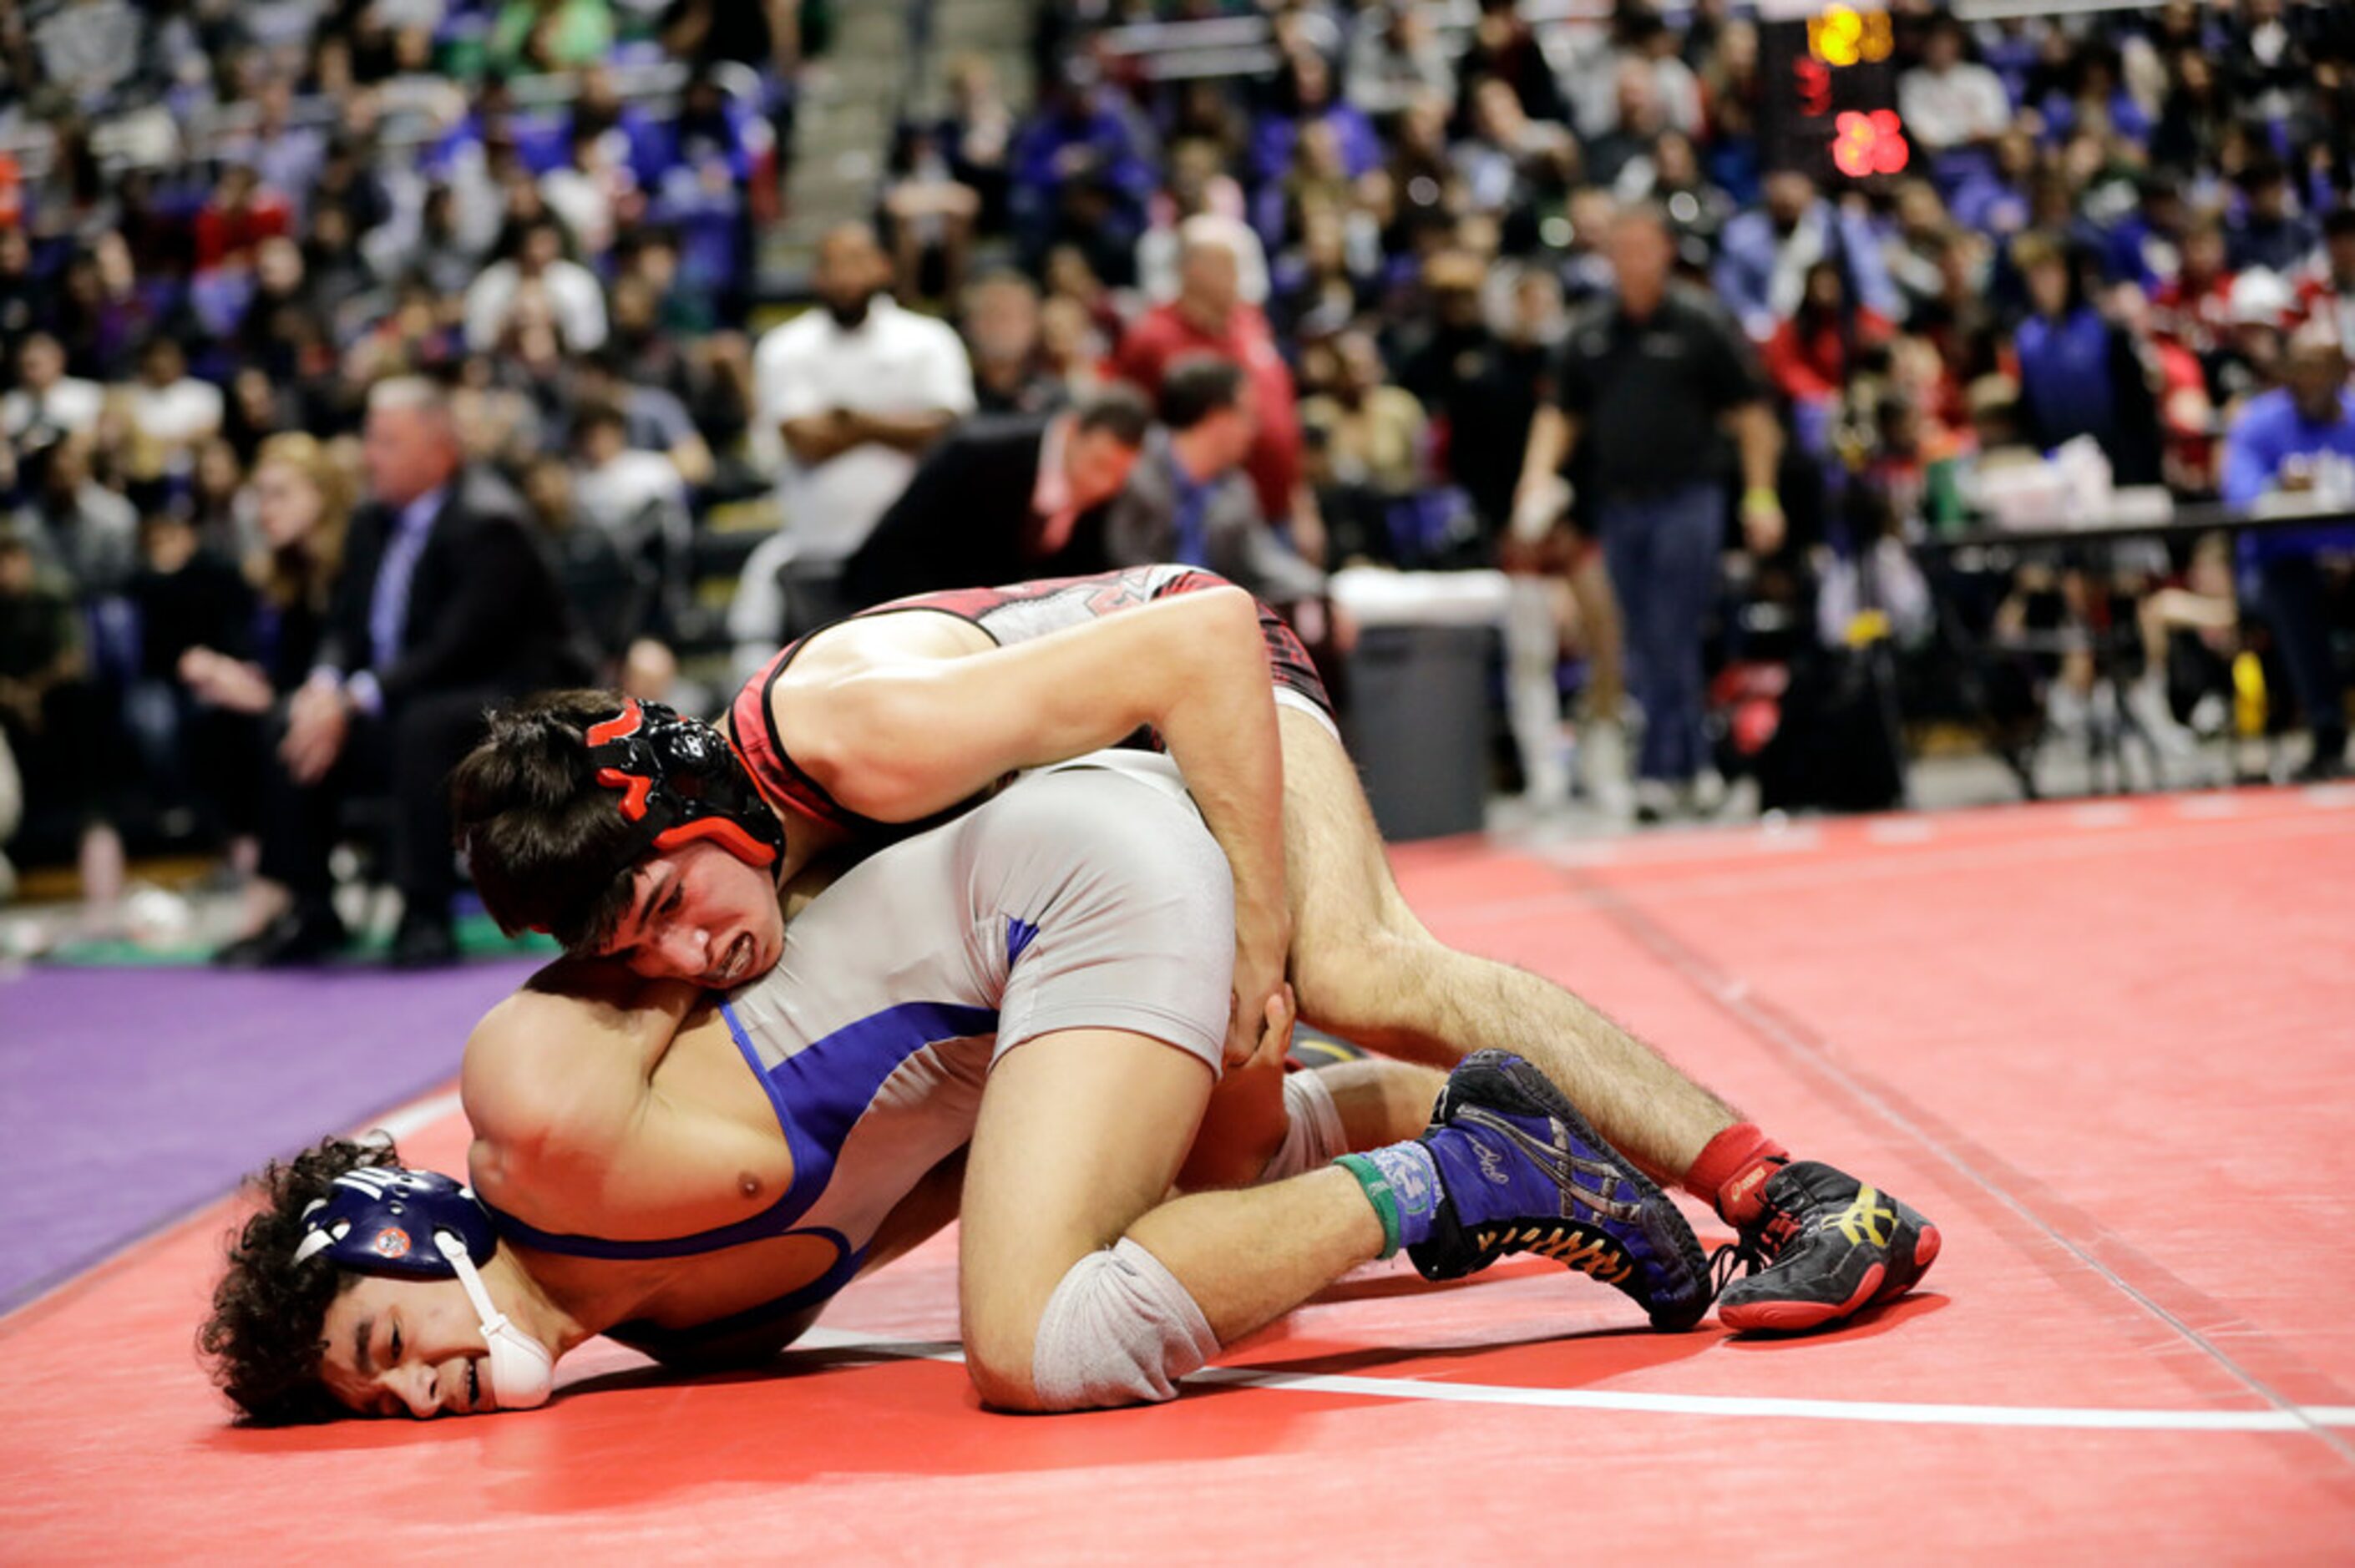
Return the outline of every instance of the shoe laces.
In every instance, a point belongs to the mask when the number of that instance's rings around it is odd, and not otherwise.
[[[1762,1255],[1745,1238],[1718,1245],[1709,1255],[1709,1299],[1713,1303],[1737,1277],[1746,1277],[1758,1272],[1765,1264]]]
[[[1764,1203],[1761,1218],[1756,1224],[1738,1230],[1735,1241],[1720,1245],[1710,1254],[1710,1299],[1714,1300],[1738,1277],[1748,1277],[1773,1265],[1802,1229],[1797,1218],[1771,1203]]]

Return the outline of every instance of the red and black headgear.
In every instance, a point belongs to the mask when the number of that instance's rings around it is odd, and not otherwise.
[[[754,868],[771,869],[785,849],[783,825],[728,740],[710,726],[684,718],[664,705],[631,698],[615,716],[588,727],[585,736],[597,783],[622,792],[617,807],[636,831],[625,864],[649,853],[708,839]]]

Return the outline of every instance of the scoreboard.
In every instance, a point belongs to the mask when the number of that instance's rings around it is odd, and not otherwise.
[[[1759,10],[1762,86],[1762,150],[1767,170],[1798,169],[1828,187],[1843,182],[1903,173],[1913,155],[1896,105],[1892,18],[1885,6],[1874,3],[1823,5],[1796,0],[1768,0]]]

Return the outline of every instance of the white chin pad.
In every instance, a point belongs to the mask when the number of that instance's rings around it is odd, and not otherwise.
[[[494,1409],[507,1410],[535,1408],[548,1401],[552,1386],[553,1359],[546,1348],[518,1329],[495,1307],[462,1242],[446,1231],[436,1234],[436,1246],[452,1265],[478,1317],[488,1351]]]

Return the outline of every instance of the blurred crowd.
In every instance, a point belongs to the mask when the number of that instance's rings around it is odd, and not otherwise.
[[[1773,164],[1758,22],[1724,0],[1558,25],[1513,4],[1040,0],[1027,103],[983,55],[946,61],[942,111],[898,125],[870,222],[829,231],[783,325],[762,252],[791,153],[796,90],[833,18],[806,0],[28,0],[0,21],[0,720],[25,785],[25,853],[81,855],[86,887],[108,888],[121,836],[224,845],[255,887],[254,934],[321,895],[312,865],[389,768],[357,762],[432,705],[569,671],[698,707],[782,638],[891,594],[1176,556],[1222,570],[1284,608],[1337,674],[1353,631],[1327,592],[1336,567],[1507,567],[1518,580],[1508,767],[1541,800],[1583,786],[1610,810],[1706,810],[1721,769],[1772,764],[1778,704],[1785,800],[1876,804],[1791,764],[1796,748],[1857,774],[1856,690],[1988,725],[2012,756],[2050,733],[2128,727],[2179,765],[2270,677],[2269,723],[2309,728],[2317,777],[2344,767],[2345,537],[2327,532],[2089,553],[2060,548],[1987,570],[1916,546],[1963,525],[1994,473],[2057,449],[2096,451],[2115,486],[2244,502],[2298,489],[2354,501],[2355,11],[2270,0],[1967,25],[1920,3],[1894,6],[1887,38],[1910,158],[1899,172],[1828,184]],[[1618,331],[1665,310],[1705,362],[1703,437],[1680,448],[1614,449]],[[1171,69],[1132,24],[1260,16],[1265,43],[1206,75]],[[464,630],[438,584],[459,512],[512,592],[494,630]],[[270,845],[271,830],[342,772],[336,808],[303,846]],[[412,843],[389,856],[410,898],[446,904],[447,867]],[[1698,565],[1637,543],[1671,525],[1703,542]],[[337,692],[349,735],[321,755],[321,689]],[[394,789],[394,841],[432,832]],[[550,625],[518,627],[544,572]]]

